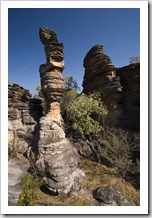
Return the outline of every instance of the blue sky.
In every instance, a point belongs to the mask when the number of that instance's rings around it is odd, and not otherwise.
[[[113,64],[117,67],[125,66],[129,64],[128,60],[130,56],[140,56],[140,9],[132,8],[122,8],[118,9],[112,8],[97,8],[83,9],[71,8],[67,9],[59,8],[34,9],[30,8],[29,9],[21,8],[17,9],[11,7],[8,11],[8,73],[9,77],[13,82],[18,84],[29,90],[34,95],[36,87],[40,83],[39,66],[42,64],[46,63],[44,48],[39,39],[39,27],[47,27],[55,31],[58,37],[58,41],[63,43],[64,45],[65,68],[62,75],[71,74],[82,90],[82,83],[84,74],[83,59],[92,46],[99,44],[103,45],[105,53],[110,56]]]

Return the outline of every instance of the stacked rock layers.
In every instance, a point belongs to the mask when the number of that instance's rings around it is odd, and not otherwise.
[[[96,91],[100,92],[102,94],[102,98],[107,105],[107,106],[111,107],[115,107],[116,104],[121,101],[122,95],[121,96],[122,88],[120,82],[120,78],[117,76],[116,78],[116,73],[115,68],[110,59],[103,51],[103,46],[99,45],[95,45],[95,46],[91,48],[89,52],[85,55],[84,61],[85,73],[83,83],[83,92],[87,94]]]
[[[95,45],[86,55],[84,61],[85,73],[83,83],[83,93],[88,94],[96,91],[100,93],[103,101],[108,107],[109,111],[106,122],[107,125],[130,129],[132,130],[139,131],[140,127],[140,63],[133,64],[119,68],[115,68],[110,59],[103,51],[103,47],[99,45]]]
[[[42,91],[47,105],[47,114],[41,118],[39,125],[39,130],[38,153],[39,151],[38,158],[36,164],[38,169],[44,177],[44,180],[48,189],[56,193],[68,193],[71,188],[75,189],[83,179],[84,173],[78,168],[77,168],[79,157],[76,149],[74,148],[66,137],[63,128],[63,121],[60,112],[60,103],[59,103],[64,91],[64,81],[62,76],[62,72],[64,67],[63,44],[59,43],[58,42],[56,35],[53,31],[46,28],[40,28],[39,34],[41,42],[45,45],[46,60],[46,64],[40,66],[40,71]]]
[[[127,66],[122,67],[117,69],[117,75],[120,77],[122,86],[123,86],[123,103],[129,104],[132,105],[140,106],[140,63],[135,63],[137,64],[131,64]]]
[[[29,91],[20,86],[16,84],[14,84],[8,86],[8,139],[9,149],[13,150],[17,153],[24,154],[27,150],[29,146],[32,146],[32,136],[35,126],[38,122],[40,118],[41,116],[42,118],[42,104],[41,106],[42,101],[39,99],[30,98],[33,96],[29,93]]]

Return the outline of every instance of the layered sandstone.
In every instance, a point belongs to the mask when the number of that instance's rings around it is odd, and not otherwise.
[[[119,68],[117,68],[117,74],[120,78],[122,87],[123,87],[123,93],[122,91],[123,99],[123,103],[127,104],[132,105],[140,106],[140,63],[136,63],[134,64],[130,64],[130,65]]]
[[[120,79],[116,74],[115,67],[112,63],[110,57],[105,54],[103,50],[103,46],[99,45],[94,45],[96,46],[92,47],[86,55],[84,59],[84,63],[85,73],[83,83],[83,92],[86,94],[96,91],[101,93],[102,98],[107,106],[112,107],[114,107],[121,101],[122,97],[121,92],[122,94],[122,88],[120,83]]]
[[[102,100],[108,107],[109,113],[106,122],[107,125],[120,127],[129,129],[139,131],[140,125],[140,65],[139,63],[126,66],[120,68],[116,68],[112,63],[110,58],[103,52],[103,47],[99,45],[95,45],[86,55],[84,59],[84,65],[85,71],[83,83],[83,91],[86,95],[92,92],[97,92],[101,93]]]
[[[36,164],[37,168],[42,175],[44,175],[44,180],[46,185],[48,189],[56,193],[68,193],[72,188],[75,189],[79,184],[82,180],[84,173],[77,167],[79,159],[77,151],[66,137],[63,128],[63,121],[60,112],[60,100],[63,94],[64,90],[64,81],[62,76],[62,72],[64,68],[63,43],[58,43],[56,34],[53,31],[46,28],[40,28],[39,34],[41,41],[44,45],[46,56],[46,64],[40,65],[40,72],[42,92],[46,102],[47,111],[45,115],[41,119],[39,125],[38,155]]]
[[[20,86],[16,84],[14,84],[8,86],[8,142],[10,153],[15,152],[13,153],[21,154],[25,154],[29,147],[30,146],[32,146],[33,136],[33,131],[39,120],[42,115],[42,111],[41,100],[32,98],[32,96],[29,92],[29,91]]]

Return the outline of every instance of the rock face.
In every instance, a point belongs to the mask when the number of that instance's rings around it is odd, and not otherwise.
[[[48,110],[52,113],[57,113],[59,116],[60,112],[57,110],[60,110],[60,107],[59,102],[63,94],[64,90],[64,81],[62,76],[62,72],[64,68],[63,43],[58,43],[58,42],[56,34],[53,31],[46,28],[40,28],[39,33],[41,42],[45,45],[44,46],[46,57],[46,64],[41,65],[40,68],[41,86],[44,97],[46,101],[47,112]],[[53,117],[56,114],[52,114]]]
[[[42,116],[42,111],[41,100],[39,99],[35,99],[31,98],[32,96],[28,91],[16,84],[14,84],[8,86],[8,137],[9,151],[12,153],[17,153],[24,154],[27,150],[29,146],[32,146],[32,137],[33,137],[32,133],[41,116]]]
[[[25,164],[23,161],[15,160],[9,160],[8,165],[8,205],[11,206],[17,206],[18,200],[19,200],[19,196],[22,190],[21,189],[20,182],[22,177],[26,174],[29,167],[29,164],[26,162]]]
[[[63,44],[58,42],[56,35],[53,31],[46,28],[40,28],[39,34],[41,42],[45,45],[46,60],[46,64],[40,65],[40,71],[42,92],[46,102],[47,111],[46,115],[41,118],[39,125],[38,153],[36,165],[39,171],[44,176],[44,180],[48,189],[56,193],[68,193],[72,187],[74,190],[79,184],[82,180],[84,175],[83,171],[77,168],[79,157],[76,149],[72,146],[70,142],[65,136],[63,128],[63,121],[60,112],[60,103],[59,103],[64,91],[64,83],[62,73],[64,67]]]
[[[103,51],[103,46],[97,45],[90,49],[90,50],[87,54],[84,60],[85,73],[83,83],[83,92],[86,94],[97,91],[101,93],[102,101],[108,106],[109,112],[106,123],[108,125],[113,126],[139,131],[140,125],[140,64],[133,64],[120,68],[115,68],[110,59]]]
[[[122,88],[123,86],[123,93],[122,91],[123,99],[123,103],[126,104],[140,106],[140,64],[138,63],[134,64],[131,64],[127,66],[121,67],[123,68],[119,68],[115,71],[117,71],[117,75],[120,77]]]
[[[117,75],[116,77],[116,72],[115,68],[110,59],[103,51],[103,46],[97,45],[95,45],[86,55],[84,59],[85,75],[84,74],[83,87],[83,92],[86,94],[96,91],[100,92],[105,104],[110,107],[114,107],[121,101],[122,97],[121,92],[122,94],[122,88],[120,83],[120,79]]]

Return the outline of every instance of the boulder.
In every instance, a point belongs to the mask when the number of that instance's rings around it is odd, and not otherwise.
[[[104,187],[100,187],[96,189],[94,193],[94,197],[99,201],[103,203],[100,205],[109,206],[135,206],[135,204],[131,202],[130,202],[121,195],[121,194],[115,187],[111,186],[108,186]]]

